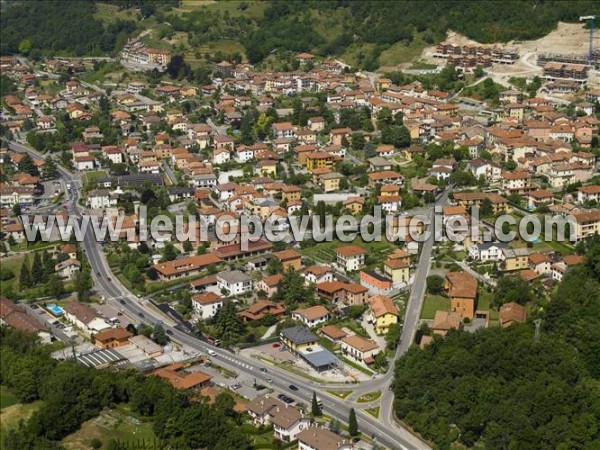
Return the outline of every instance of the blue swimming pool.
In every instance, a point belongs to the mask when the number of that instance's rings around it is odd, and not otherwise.
[[[54,304],[51,304],[47,306],[47,308],[50,312],[56,316],[61,316],[64,314],[64,310],[59,306]]]

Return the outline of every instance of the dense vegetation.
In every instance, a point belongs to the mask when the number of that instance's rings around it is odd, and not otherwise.
[[[4,448],[17,449],[58,449],[63,438],[78,429],[84,421],[94,418],[104,409],[126,404],[133,412],[154,420],[153,430],[161,442],[160,448],[179,448],[244,449],[249,447],[246,437],[240,430],[233,407],[233,399],[226,393],[218,396],[214,405],[199,401],[193,393],[175,390],[164,380],[134,371],[122,371],[118,372],[91,369],[71,361],[56,361],[50,357],[48,347],[41,347],[33,337],[5,327],[0,327],[0,384],[8,387],[17,397],[20,402],[28,403],[38,400],[42,401],[41,406],[28,421],[15,430],[4,433],[3,440]]]
[[[32,56],[38,56],[44,53],[53,54],[70,54],[75,56],[111,53],[123,44],[127,36],[135,30],[136,24],[132,21],[118,20],[106,26],[94,16],[96,5],[90,1],[36,0],[30,0],[26,2],[5,2],[0,17],[0,53],[5,54],[19,53]]]
[[[479,442],[484,448],[505,449],[591,449],[600,446],[600,238],[596,238],[587,248],[587,263],[569,271],[542,315],[543,325],[539,342],[535,342],[533,323],[514,325],[506,329],[492,328],[473,333],[451,333],[445,338],[437,338],[423,350],[415,348],[397,363],[394,386],[396,411],[399,417],[440,448],[449,448],[454,440],[470,447]]]
[[[238,3],[234,13],[218,5],[209,5],[183,12],[172,8],[178,4],[173,0],[157,2],[153,0],[106,0],[122,8],[136,8],[141,18],[151,17],[161,24],[155,31],[159,39],[170,37],[176,32],[185,32],[192,51],[196,51],[205,44],[222,40],[236,41],[243,45],[250,63],[260,62],[276,51],[280,53],[308,51],[321,55],[341,55],[349,49],[358,49],[355,62],[365,69],[375,69],[379,64],[379,56],[393,45],[433,44],[444,39],[448,30],[452,29],[480,42],[507,41],[539,38],[552,30],[558,21],[577,21],[579,16],[598,12],[597,3],[590,0],[564,1],[511,0],[502,2],[489,0],[474,2],[431,0],[426,1],[342,0],[329,1],[317,0],[298,2],[275,0],[265,5],[250,1]],[[12,0],[3,6],[1,21],[1,53],[59,52],[77,55],[114,52],[135,28],[133,21],[117,20],[105,25],[95,17],[96,1],[35,0],[20,2]]]
[[[541,37],[551,31],[559,20],[568,21],[577,21],[580,15],[588,14],[597,9],[597,4],[591,1],[564,2],[560,1],[485,1],[471,2],[430,0],[426,2],[420,1],[407,1],[395,2],[378,0],[358,1],[345,0],[329,1],[287,2],[289,1],[273,1],[266,10],[260,27],[245,44],[249,61],[258,62],[274,50],[315,51],[325,54],[338,54],[354,43],[374,44],[370,54],[364,55],[363,63],[364,67],[374,66],[381,52],[398,42],[409,44],[415,39],[416,33],[422,33],[427,43],[432,44],[443,39],[448,29],[452,29],[480,42],[507,41],[513,39],[532,39]],[[342,8],[348,10],[342,32],[332,40],[310,28],[312,15],[315,10],[321,15],[329,15]]]

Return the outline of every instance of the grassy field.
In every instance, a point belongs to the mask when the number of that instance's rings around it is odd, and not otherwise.
[[[450,299],[448,298],[436,295],[431,295],[429,294],[426,298],[424,302],[422,311],[421,315],[421,319],[426,319],[430,320],[434,319],[436,311],[440,310],[445,311],[450,311]]]
[[[9,389],[4,386],[0,386],[0,410],[2,410],[18,403],[18,399]]]
[[[386,50],[381,53],[379,60],[381,66],[392,66],[411,61],[417,58],[422,54],[423,50],[427,45],[420,35],[418,33],[414,40],[408,45],[401,42],[396,43]]]
[[[335,261],[336,257],[335,251],[338,247],[350,245],[356,245],[366,249],[369,260],[368,263],[369,268],[382,263],[386,257],[394,251],[397,247],[392,243],[384,239],[379,242],[364,242],[360,237],[350,243],[346,243],[339,241],[317,243],[314,245],[301,250],[302,254],[318,262],[327,263],[331,263]]]
[[[114,440],[134,446],[133,448],[140,448],[135,446],[143,442],[150,445],[155,441],[159,444],[152,430],[152,424],[148,422],[141,422],[137,418],[130,416],[126,410],[121,411],[113,410],[108,412],[102,413],[96,418],[90,420],[84,423],[79,430],[63,439],[62,444],[65,448],[74,450],[78,449],[89,448],[90,442],[94,438],[100,440],[105,448],[110,440]]]
[[[86,172],[83,176],[83,178],[84,184],[89,183],[93,183],[99,178],[104,177],[107,175],[105,171],[99,170],[100,171],[96,171]]]
[[[7,292],[12,288],[13,293],[17,290],[19,283],[19,276],[22,264],[26,255],[20,254],[1,259],[0,264],[3,269],[7,269],[11,271],[14,275],[14,277],[8,280],[2,281],[0,284],[0,294]]]
[[[379,416],[380,410],[380,406],[377,406],[377,407],[365,409],[365,413],[366,412],[377,419]]]
[[[21,420],[26,421],[39,409],[42,403],[38,401],[30,404],[23,404],[19,403],[11,405],[12,406],[3,407],[0,412],[0,450],[12,450],[4,446],[4,437],[7,431],[18,427]]]
[[[138,21],[138,13],[135,9],[131,8],[127,9],[121,9],[116,5],[101,3],[97,2],[96,5],[96,12],[94,15],[95,18],[100,20],[106,24],[114,23],[118,20],[127,20]]]
[[[358,398],[357,402],[360,403],[366,403],[374,401],[380,398],[382,394],[381,391],[374,391],[376,392],[372,392],[365,394]]]

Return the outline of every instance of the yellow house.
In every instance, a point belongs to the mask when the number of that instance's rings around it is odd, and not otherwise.
[[[197,90],[195,87],[189,86],[185,86],[187,87],[183,87],[180,91],[181,95],[185,97],[194,96],[198,95],[197,94]]]
[[[316,169],[327,168],[333,167],[334,155],[328,153],[322,152],[311,152],[306,155],[306,165],[307,169],[311,172]]]
[[[259,167],[260,173],[264,176],[270,177],[271,175],[275,176],[276,174],[277,166],[277,162],[273,160],[263,160],[258,163]]]
[[[344,208],[351,212],[350,213],[354,215],[359,214],[362,212],[365,201],[362,197],[357,196],[355,197],[350,197],[346,199],[343,203]]]
[[[372,297],[368,300],[372,322],[373,322],[375,330],[377,334],[387,334],[389,327],[393,324],[397,324],[399,313],[391,298],[383,295],[378,295]]]
[[[529,255],[527,249],[522,248],[520,249],[513,249],[507,248],[502,251],[503,255],[503,259],[500,265],[501,270],[506,271],[514,271],[526,269],[529,267]]]
[[[321,175],[319,178],[320,184],[323,188],[325,192],[332,192],[340,190],[340,182],[345,177],[341,174],[335,172],[332,172]]]
[[[301,189],[299,186],[291,185],[287,185],[282,188],[282,199],[287,201],[288,203],[290,202],[297,201],[301,200]]]
[[[389,259],[384,262],[383,270],[386,275],[391,279],[393,284],[404,283],[408,283],[410,275],[410,262],[402,259]]]
[[[291,351],[295,353],[306,350],[308,348],[316,346],[318,342],[318,337],[311,332],[305,326],[296,326],[284,329],[280,333],[280,341]]]

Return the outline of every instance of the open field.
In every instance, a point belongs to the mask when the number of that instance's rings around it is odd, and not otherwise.
[[[25,422],[41,407],[42,403],[38,401],[30,404],[25,404],[17,403],[3,408],[0,412],[0,450],[12,450],[5,447],[3,442],[6,431],[17,428],[21,420]]]
[[[16,291],[19,283],[19,276],[21,267],[26,255],[20,254],[0,259],[0,265],[3,269],[7,269],[11,271],[14,275],[14,277],[8,280],[5,280],[0,283],[0,294],[3,294],[12,288],[13,292]]]
[[[124,444],[129,443],[137,445],[143,442],[151,446],[153,442],[159,443],[152,430],[152,424],[147,422],[141,422],[134,417],[128,415],[126,410],[122,412],[113,410],[108,412],[102,413],[96,418],[90,420],[84,423],[79,430],[63,439],[62,444],[66,448],[72,450],[88,448],[92,439],[99,439],[105,447],[110,440],[118,441]]]

